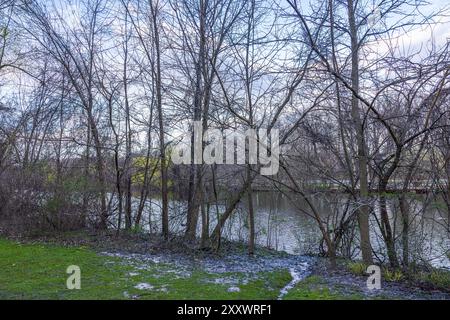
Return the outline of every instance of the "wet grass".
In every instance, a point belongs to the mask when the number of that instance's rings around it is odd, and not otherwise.
[[[286,300],[357,300],[365,298],[362,294],[357,292],[355,288],[354,292],[347,287],[334,287],[330,288],[326,281],[320,276],[312,275],[297,284],[293,289],[289,291],[285,297]]]
[[[245,278],[244,273],[227,273],[215,274],[193,269],[186,275],[178,275],[173,265],[149,262],[145,267],[137,270],[135,266],[124,262],[121,258],[100,255],[86,247],[65,247],[56,245],[40,244],[23,244],[12,241],[0,239],[0,298],[5,299],[182,299],[276,299],[280,291],[291,279],[289,272],[285,270],[273,272],[262,272],[246,282],[239,282],[240,292],[228,292],[231,285],[223,283],[215,283],[216,278],[232,278],[240,280]],[[69,290],[66,286],[66,281],[69,276],[65,271],[69,265],[78,265],[81,270],[81,290]],[[134,287],[143,283],[152,287],[151,289],[141,290]]]
[[[290,273],[285,269],[248,274],[243,272],[231,272],[223,273],[207,272],[199,267],[168,263],[159,263],[137,259],[103,255],[86,246],[36,243],[23,243],[0,239],[0,299],[222,299],[226,300],[249,299],[276,299],[281,291],[292,279]],[[342,284],[328,281],[326,276],[314,274],[297,283],[284,297],[285,299],[308,300],[391,299],[390,294],[382,293],[368,296],[357,286]],[[416,275],[419,281],[426,286],[448,289],[450,285],[450,272],[435,270],[430,273]],[[69,265],[78,265],[81,270],[81,290],[68,290],[65,282],[69,276],[66,272]],[[364,269],[361,264],[346,264],[347,270],[354,269],[349,274],[361,274]],[[146,287],[143,291],[135,286],[139,285]],[[238,287],[239,291],[233,293],[232,287]]]

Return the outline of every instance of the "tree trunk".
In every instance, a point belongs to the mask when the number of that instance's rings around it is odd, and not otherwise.
[[[132,226],[132,210],[131,206],[132,198],[131,189],[132,185],[131,176],[131,152],[132,136],[131,131],[130,112],[130,108],[128,96],[128,71],[127,67],[128,61],[128,15],[129,14],[125,13],[124,21],[125,25],[124,57],[123,72],[123,78],[125,110],[125,123],[126,145],[126,154],[124,167],[125,173],[126,186],[125,197],[125,229],[130,230]]]
[[[200,0],[199,25],[199,33],[200,39],[198,55],[195,67],[196,69],[196,74],[194,98],[194,121],[202,121],[202,101],[203,97],[202,82],[203,72],[205,61],[205,51],[206,41],[205,36],[206,28],[205,30],[206,18],[206,4],[204,0]],[[203,168],[202,164],[191,164],[190,173],[189,194],[190,194],[188,206],[187,219],[187,223],[185,235],[186,239],[191,241],[195,239],[197,227],[199,210],[199,194],[201,186],[201,177]],[[193,152],[195,140],[192,132],[191,141],[191,152]],[[203,119],[203,129],[205,127],[206,119]]]
[[[409,265],[409,209],[407,201],[404,193],[400,196],[399,200],[399,204],[402,220],[402,247],[403,254],[402,252],[403,259],[402,263],[405,270],[407,270]]]
[[[373,264],[371,241],[370,243],[369,211],[369,207],[367,206],[368,194],[367,165],[367,160],[364,135],[364,129],[360,118],[359,101],[357,96],[353,93],[352,98],[352,103],[351,112],[356,132],[358,155],[359,176],[360,188],[360,199],[362,203],[358,213],[358,218],[362,256],[365,264]],[[351,67],[352,88],[357,95],[359,92],[359,54],[357,29],[355,19],[354,5],[353,0],[348,0],[348,13],[351,38],[351,48],[352,52],[351,56],[352,69]]]
[[[169,224],[168,201],[168,183],[167,162],[165,152],[165,144],[164,123],[162,105],[162,89],[161,66],[161,52],[159,36],[158,16],[159,14],[158,9],[152,1],[150,1],[150,5],[153,23],[152,25],[156,58],[155,60],[156,64],[155,77],[156,99],[156,104],[158,116],[159,134],[160,169],[161,173],[161,188],[162,210],[161,214],[162,224],[162,234],[165,240],[169,240]]]
[[[88,112],[88,116],[91,123],[90,128],[91,126],[91,131],[95,149],[96,153],[96,166],[99,186],[100,200],[101,205],[100,220],[98,227],[99,229],[103,230],[107,229],[108,218],[107,205],[106,207],[105,175],[104,164],[101,144],[96,124],[89,109]]]
[[[248,216],[249,234],[248,251],[249,255],[253,255],[254,254],[255,244],[255,229],[254,212],[253,199],[253,195],[251,183],[250,182],[247,193],[248,195]],[[247,169],[247,179],[251,180],[250,179],[251,170],[249,165]]]
[[[395,248],[394,237],[390,223],[388,214],[387,209],[387,205],[386,196],[383,194],[386,192],[386,188],[380,187],[380,214],[382,226],[382,232],[386,247],[388,257],[391,267],[396,268],[399,266]]]
[[[201,201],[200,199],[201,207],[202,227],[201,236],[201,240],[200,247],[202,248],[206,248],[208,247],[209,237],[209,212],[210,208],[209,203],[205,203],[205,191],[203,187],[202,186],[201,197]]]

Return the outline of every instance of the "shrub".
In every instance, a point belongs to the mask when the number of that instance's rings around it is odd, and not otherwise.
[[[355,275],[362,276],[366,275],[367,266],[364,263],[360,262],[351,262],[347,264],[347,267],[350,272]]]
[[[401,270],[398,269],[394,270],[384,269],[383,273],[383,277],[385,281],[392,282],[396,282],[400,281],[404,279],[404,275]]]
[[[421,275],[421,280],[427,283],[432,285],[434,287],[446,290],[450,290],[450,271],[443,270],[439,269],[433,269],[431,272],[427,273]]]
[[[135,225],[131,228],[130,232],[134,234],[139,234],[144,232],[144,229],[142,225]]]

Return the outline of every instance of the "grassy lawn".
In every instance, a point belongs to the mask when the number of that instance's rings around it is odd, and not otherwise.
[[[146,262],[143,268],[142,263],[134,264],[122,258],[102,255],[86,247],[67,247],[45,244],[24,244],[8,240],[0,239],[0,299],[168,299],[276,299],[284,286],[290,282],[292,278],[287,270],[283,270],[259,273],[248,281],[240,281],[246,278],[245,273],[210,273],[197,269],[189,269],[188,274],[179,273],[179,267],[170,264]],[[313,275],[300,282],[285,295],[284,299],[306,300],[355,299],[365,299],[360,293],[344,288],[329,288],[324,278]],[[81,270],[81,290],[70,290],[66,288],[66,281],[69,276],[65,271],[69,265],[78,265]],[[233,278],[239,281],[239,292],[229,292],[230,284],[220,283],[216,279]],[[142,290],[135,287],[139,285],[150,286]]]
[[[298,283],[294,288],[290,290],[284,298],[287,300],[353,300],[364,299],[364,296],[357,292],[351,292],[344,294],[342,292],[344,288],[329,288],[326,283],[321,277],[313,275],[308,277],[304,280]]]
[[[5,299],[125,299],[133,297],[141,299],[276,299],[281,288],[291,280],[289,273],[283,270],[276,272],[266,272],[258,274],[258,278],[240,285],[240,292],[227,292],[230,285],[214,283],[214,279],[225,276],[239,279],[244,274],[212,274],[197,270],[192,270],[189,276],[181,277],[173,273],[174,269],[172,265],[151,263],[144,269],[136,271],[135,266],[125,263],[119,258],[100,255],[89,249],[81,247],[64,247],[52,245],[32,244],[21,244],[7,240],[0,240],[0,298]],[[67,290],[66,285],[67,275],[66,268],[70,265],[78,265],[81,270],[81,290]],[[153,288],[146,290],[140,290],[134,287],[141,283],[149,284]]]

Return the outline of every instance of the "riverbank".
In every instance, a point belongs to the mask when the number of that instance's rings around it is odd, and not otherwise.
[[[380,291],[370,291],[365,287],[366,277],[351,274],[341,263],[335,271],[328,270],[326,259],[306,256],[297,256],[258,247],[256,256],[250,257],[246,254],[245,247],[237,243],[225,242],[219,254],[211,252],[197,250],[194,246],[185,246],[177,238],[168,243],[156,237],[138,234],[125,234],[118,237],[112,233],[96,234],[83,232],[27,238],[0,240],[0,251],[2,255],[0,262],[0,298],[5,299],[450,299],[450,294],[441,291],[425,290],[400,283],[384,283]],[[66,270],[69,265],[78,265],[81,270],[81,290],[67,290],[66,285]]]

